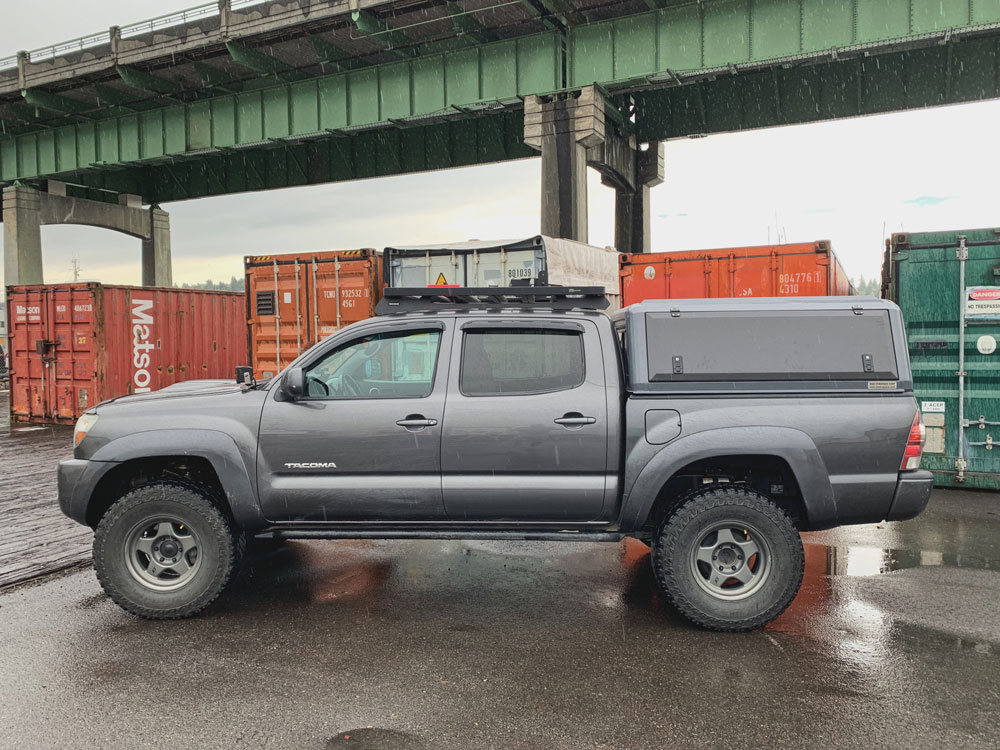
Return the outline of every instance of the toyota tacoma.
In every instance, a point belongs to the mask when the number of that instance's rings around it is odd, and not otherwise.
[[[74,457],[59,466],[59,502],[65,515],[94,529],[94,564],[100,583],[117,604],[142,617],[164,619],[194,615],[217,598],[234,574],[248,541],[298,539],[493,539],[615,541],[632,536],[649,544],[656,581],[678,610],[700,626],[720,630],[751,630],[776,618],[795,597],[803,575],[802,531],[914,517],[927,506],[932,476],[919,468],[923,434],[899,309],[890,301],[859,297],[647,301],[607,315],[603,288],[528,287],[494,289],[387,289],[375,317],[347,327],[315,345],[270,381],[255,383],[244,367],[237,383],[204,380],[114,399],[88,411],[76,424]]]

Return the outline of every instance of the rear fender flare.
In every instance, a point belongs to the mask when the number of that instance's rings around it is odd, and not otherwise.
[[[625,531],[639,530],[645,523],[662,486],[686,465],[700,460],[729,455],[768,455],[784,459],[791,468],[802,494],[810,528],[823,528],[837,525],[837,513],[833,490],[827,469],[814,442],[807,434],[797,429],[771,426],[744,426],[707,430],[682,437],[663,447],[641,470],[623,498],[620,528]]]

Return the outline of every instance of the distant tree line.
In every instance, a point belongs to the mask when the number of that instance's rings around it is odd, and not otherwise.
[[[190,289],[197,289],[227,291],[239,291],[241,292],[245,290],[245,278],[232,276],[229,281],[223,281],[215,282],[209,279],[204,282],[196,283],[184,283],[180,285],[181,288]]]
[[[867,281],[863,275],[851,280],[857,294],[860,295],[881,297],[881,287],[880,280],[875,278],[868,280]]]

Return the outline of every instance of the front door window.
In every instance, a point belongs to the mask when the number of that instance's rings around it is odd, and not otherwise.
[[[306,369],[307,399],[360,399],[425,398],[432,392],[441,331],[437,330],[374,334],[355,340],[335,349]]]

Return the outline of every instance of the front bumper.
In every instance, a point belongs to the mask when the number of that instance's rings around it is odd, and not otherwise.
[[[895,494],[886,517],[887,521],[899,521],[914,518],[922,512],[928,504],[933,486],[933,476],[930,471],[918,470],[902,473],[897,483]]]
[[[59,463],[57,472],[58,500],[61,511],[67,516],[80,524],[87,525],[87,510],[95,488],[101,477],[116,464],[111,463],[76,459],[68,459]]]

